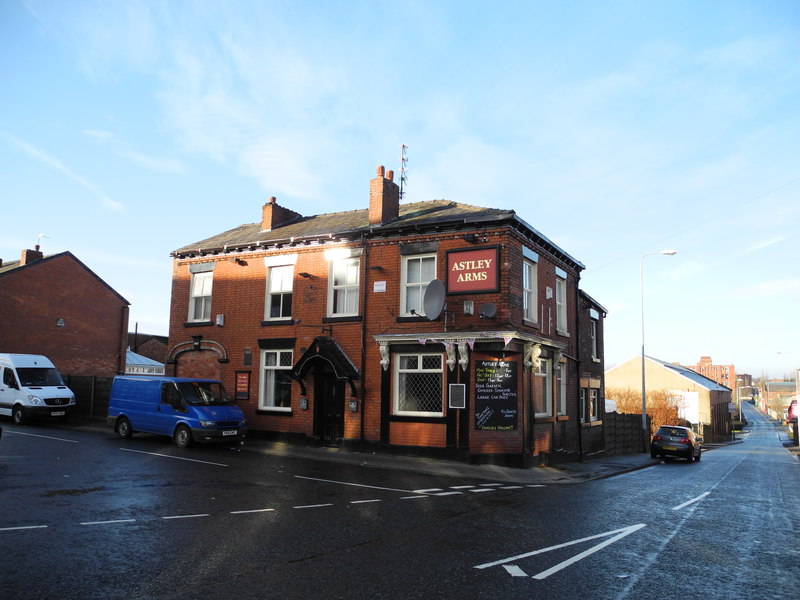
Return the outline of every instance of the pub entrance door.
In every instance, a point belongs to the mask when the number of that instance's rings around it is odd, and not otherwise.
[[[332,368],[327,364],[322,368],[318,367],[315,371],[314,378],[315,422],[315,434],[321,441],[324,446],[333,447],[341,447],[344,438],[345,390],[345,381],[337,378]]]

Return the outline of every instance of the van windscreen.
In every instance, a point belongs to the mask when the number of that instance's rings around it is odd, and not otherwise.
[[[65,386],[63,379],[57,370],[53,368],[17,368],[17,372],[20,379],[21,386],[26,387],[37,387],[60,386]]]
[[[195,405],[226,405],[231,403],[221,383],[217,382],[178,382],[178,386],[184,398],[188,404]]]

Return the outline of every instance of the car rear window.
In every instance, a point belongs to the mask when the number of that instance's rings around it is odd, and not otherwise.
[[[663,436],[682,437],[688,437],[688,433],[687,430],[681,428],[667,427],[663,427],[658,430],[658,434]]]

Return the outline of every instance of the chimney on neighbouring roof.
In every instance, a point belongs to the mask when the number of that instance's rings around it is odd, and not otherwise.
[[[34,262],[43,258],[43,253],[39,249],[39,245],[36,245],[34,250],[27,249],[22,251],[21,256],[20,263],[20,267],[30,263]]]
[[[369,225],[379,225],[388,223],[395,220],[399,217],[399,201],[400,197],[399,186],[393,182],[393,171],[386,172],[384,166],[377,167],[377,176],[370,181],[369,214]]]
[[[278,205],[274,196],[271,196],[262,208],[262,231],[270,231],[281,226],[285,225],[302,217],[300,214]]]

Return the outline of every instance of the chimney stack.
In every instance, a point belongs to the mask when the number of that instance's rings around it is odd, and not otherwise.
[[[275,197],[272,195],[262,207],[262,231],[269,231],[299,219],[303,217],[300,214],[278,205]]]
[[[34,250],[27,249],[22,251],[20,261],[20,267],[42,259],[44,254],[39,250],[39,246],[37,245]]]
[[[399,215],[399,186],[393,182],[393,171],[385,171],[384,166],[378,166],[377,171],[377,176],[370,181],[369,214],[369,225],[380,225],[388,223],[398,219]]]

